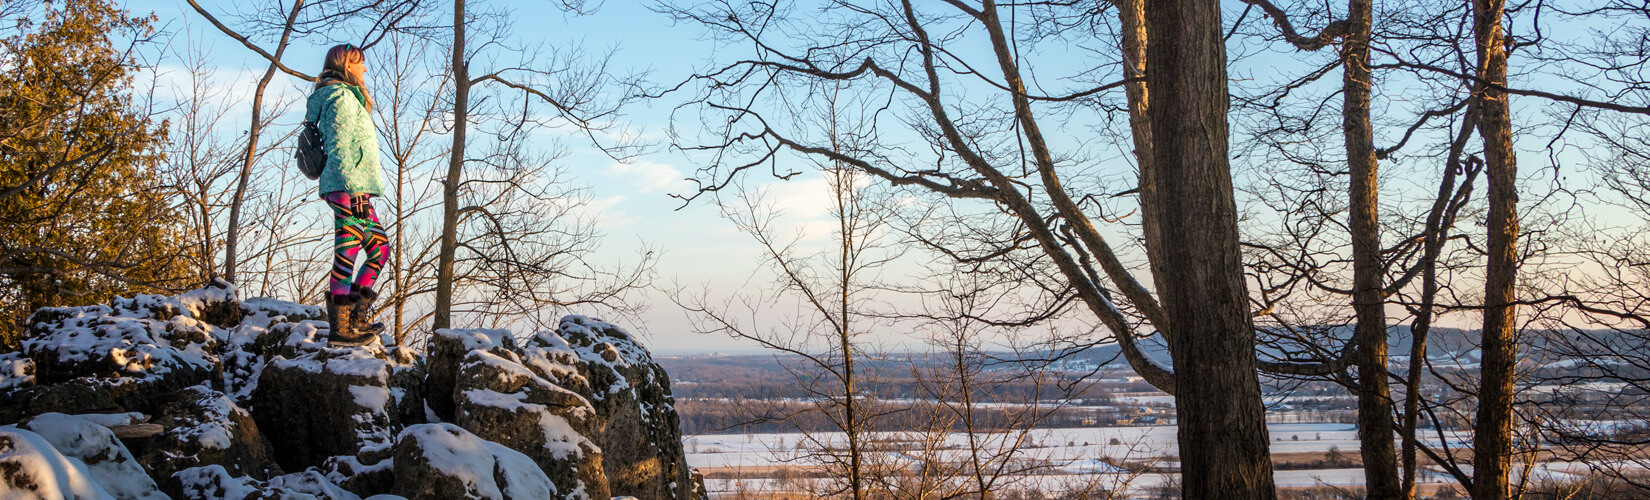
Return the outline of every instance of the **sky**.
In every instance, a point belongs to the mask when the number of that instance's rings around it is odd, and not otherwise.
[[[752,264],[761,261],[761,248],[727,219],[705,198],[687,205],[669,195],[691,191],[695,158],[664,147],[628,161],[616,161],[590,147],[587,141],[563,139],[570,153],[563,161],[572,174],[571,182],[588,188],[604,236],[603,254],[629,260],[643,248],[661,249],[656,285],[662,289],[713,290],[712,294],[759,293],[772,280],[769,270]],[[475,4],[510,7],[515,38],[562,46],[578,44],[593,50],[614,49],[613,71],[648,73],[653,84],[672,85],[731,50],[703,37],[698,26],[674,25],[667,17],[647,9],[644,2],[609,0],[587,16],[569,16],[554,8],[551,1],[471,2]],[[125,0],[124,6],[135,13],[154,12],[165,30],[181,35],[174,43],[193,43],[203,48],[209,64],[233,76],[230,92],[248,93],[266,62],[207,24],[183,0]],[[659,353],[754,352],[758,346],[721,336],[692,333],[685,311],[674,305],[664,291],[652,291],[643,299],[651,306],[626,327],[641,333],[652,349]],[[829,217],[826,184],[808,165],[794,165],[806,174],[789,181],[777,181],[758,175],[747,178],[784,211],[787,234],[800,234],[803,246],[822,244],[830,234],[817,228]],[[673,101],[643,102],[627,109],[619,120],[642,138],[661,139],[669,129]],[[1278,71],[1272,65],[1288,65],[1296,58],[1278,47],[1243,48],[1251,55],[1233,68],[1234,79],[1263,82]],[[314,72],[329,42],[315,44],[300,42],[284,59],[299,70]],[[1069,74],[1082,59],[1056,53],[1031,55],[1051,74]],[[301,98],[306,84],[281,74],[274,85],[278,97]],[[1133,169],[1122,157],[1098,159],[1094,168],[1106,174],[1127,174]],[[223,17],[235,3],[209,0],[204,5]],[[1398,176],[1394,184],[1415,182],[1414,192],[1429,197],[1426,183]],[[1540,161],[1532,157],[1528,170],[1540,170]],[[916,272],[912,266],[894,268],[894,273]],[[783,312],[766,313],[771,321],[783,317]],[[1540,144],[1520,146],[1538,153]],[[1518,106],[1539,106],[1543,103],[1525,101]],[[226,126],[244,129],[244,120]],[[297,118],[286,117],[284,122],[296,125]],[[599,311],[569,311],[597,315]]]
[[[768,281],[764,270],[751,265],[760,259],[762,249],[721,216],[716,206],[704,199],[688,205],[669,195],[689,193],[693,168],[684,155],[658,149],[644,156],[620,163],[588,146],[588,141],[564,140],[571,153],[563,162],[569,166],[572,182],[588,187],[604,238],[603,252],[631,261],[643,247],[662,250],[657,267],[659,288],[727,291],[757,287]],[[700,39],[697,27],[673,26],[664,16],[645,9],[641,2],[608,1],[590,15],[570,17],[551,7],[549,2],[510,2],[518,38],[581,44],[593,50],[615,48],[615,69],[650,73],[654,82],[676,82],[704,63],[704,55],[715,52],[715,44]],[[182,0],[127,0],[122,5],[133,13],[155,12],[161,27],[180,36],[174,43],[193,43],[204,48],[209,64],[232,76],[233,92],[247,96],[267,63],[238,42],[218,32]],[[684,314],[661,289],[644,294],[643,301],[649,305],[636,324],[623,325],[644,335],[652,349],[660,353],[757,352],[758,346],[719,335],[702,335],[691,332]],[[797,227],[828,216],[825,181],[812,173],[787,182],[759,182]],[[663,135],[669,111],[645,103],[627,110],[625,120],[634,131],[654,137]],[[314,73],[329,44],[298,43],[283,58],[297,70]],[[297,78],[280,73],[272,87],[274,99],[293,99],[305,92]],[[202,5],[227,22],[230,2],[202,1]],[[175,58],[161,66],[172,70],[170,78],[182,78]],[[245,129],[244,117],[222,125],[231,129]],[[827,236],[814,231],[806,237],[817,240]],[[569,311],[600,316],[600,311]]]

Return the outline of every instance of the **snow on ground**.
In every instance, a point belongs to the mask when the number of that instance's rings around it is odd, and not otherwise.
[[[1036,488],[1046,492],[1102,489],[1121,492],[1120,498],[1151,498],[1155,488],[1174,483],[1176,474],[1151,473],[1135,475],[1123,473],[1085,473],[1071,474],[1021,475],[997,484],[1000,489]],[[1354,486],[1363,484],[1362,469],[1347,469],[1295,470],[1275,471],[1274,480],[1278,487]],[[760,478],[756,479],[706,479],[706,489],[713,497],[739,491],[785,491],[795,487],[792,481]],[[1433,484],[1423,480],[1422,484]]]
[[[988,445],[1000,446],[1010,444],[1025,451],[1030,457],[1070,461],[1103,458],[1125,458],[1131,460],[1145,460],[1175,454],[1178,446],[1175,426],[1116,427],[1037,429],[1022,437],[1016,434],[994,434],[987,437]],[[690,465],[697,467],[724,467],[780,465],[796,460],[799,444],[805,449],[818,447],[811,439],[839,445],[844,439],[841,434],[824,433],[811,438],[802,433],[777,433],[773,434],[716,434],[689,436],[685,441]],[[1332,446],[1346,452],[1354,452],[1359,448],[1355,426],[1347,424],[1308,423],[1268,424],[1274,453],[1327,452]],[[966,434],[954,433],[946,437],[946,445],[960,447],[966,445]],[[877,436],[883,439],[912,439],[916,436],[891,433]]]
[[[1131,474],[1116,469],[1110,462],[1152,463],[1159,466],[1175,466],[1173,461],[1164,459],[1177,454],[1177,435],[1175,426],[1112,427],[1041,429],[1021,434],[996,434],[985,436],[985,447],[995,449],[1016,448],[1023,458],[1048,462],[1049,474],[1023,477],[1021,486],[1035,486],[1047,490],[1066,490],[1094,486],[1115,490],[1125,488],[1137,492],[1172,481],[1174,474]],[[702,468],[787,466],[806,466],[801,457],[809,450],[840,446],[846,441],[841,433],[822,433],[811,437],[800,433],[770,434],[712,434],[689,436],[684,440],[689,465]],[[1320,423],[1274,423],[1268,425],[1272,453],[1323,453],[1335,448],[1354,455],[1359,448],[1356,427],[1350,424]],[[1277,470],[1274,477],[1279,486],[1293,487],[1362,485],[1362,469]],[[890,460],[910,459],[921,444],[916,433],[887,433],[877,435],[878,445],[896,450],[881,453],[897,455]],[[749,490],[778,489],[780,483],[765,479],[706,479],[707,489],[714,493],[735,491],[741,487]],[[954,448],[937,451],[936,456],[960,455],[968,437],[964,433],[947,434],[943,445]],[[1450,435],[1458,444],[1466,435]]]

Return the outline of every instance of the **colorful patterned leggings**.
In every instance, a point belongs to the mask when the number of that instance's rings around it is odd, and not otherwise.
[[[351,276],[355,276],[354,283],[363,287],[371,287],[389,257],[389,250],[387,237],[370,200],[371,195],[363,194],[352,197],[348,192],[338,191],[325,194],[323,198],[332,209],[335,216],[335,262],[331,272],[330,291],[334,294],[348,294],[351,289]],[[367,259],[357,273],[356,258],[361,249],[367,250]]]

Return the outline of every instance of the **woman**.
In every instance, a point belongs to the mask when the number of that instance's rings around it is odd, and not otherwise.
[[[372,100],[364,86],[364,50],[349,44],[332,47],[328,52],[314,90],[308,99],[305,120],[314,122],[321,132],[327,161],[319,179],[321,195],[335,215],[335,256],[327,299],[330,345],[362,346],[376,340],[384,327],[382,323],[370,323],[377,294],[372,286],[388,257],[388,240],[372,206],[372,198],[383,195],[383,177],[380,169],[375,125],[371,118]],[[358,268],[355,257],[364,249],[367,260]]]

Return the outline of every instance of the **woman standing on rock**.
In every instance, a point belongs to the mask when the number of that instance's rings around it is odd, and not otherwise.
[[[383,323],[371,323],[377,294],[371,287],[388,258],[388,239],[372,205],[372,198],[383,195],[383,178],[379,162],[376,128],[370,114],[374,103],[364,86],[365,68],[364,50],[346,43],[333,47],[326,54],[323,69],[307,102],[306,120],[315,124],[321,133],[326,162],[319,178],[319,191],[335,216],[335,256],[330,275],[330,289],[326,299],[330,326],[329,344],[355,346],[371,343],[384,329]],[[358,267],[355,258],[364,249],[368,258]]]

